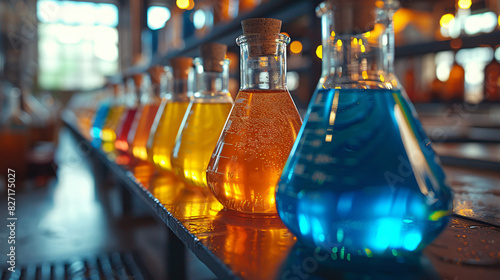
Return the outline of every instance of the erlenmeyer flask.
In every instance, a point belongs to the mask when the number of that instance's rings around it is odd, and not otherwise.
[[[22,110],[21,93],[20,89],[12,87],[4,88],[6,92],[6,111],[4,115],[0,115],[0,137],[1,141],[0,150],[0,154],[2,158],[0,161],[0,179],[7,183],[8,176],[14,176],[18,182],[27,178],[27,156],[29,148],[29,130],[32,118],[28,113]]]
[[[452,102],[457,103],[462,103],[467,100],[465,98],[465,69],[455,60],[450,70],[448,80],[444,83],[441,97],[442,101],[452,103]]]
[[[114,98],[111,104],[103,125],[100,136],[102,143],[103,149],[108,150],[114,150],[114,142],[116,138],[115,130],[119,124],[120,120],[125,109],[125,97],[123,85],[119,84],[113,85],[114,91]]]
[[[165,99],[159,109],[153,125],[151,131],[147,146],[148,158],[152,159],[153,163],[162,170],[167,171],[172,171],[170,156],[175,143],[175,139],[187,108],[189,104],[193,86],[192,75],[192,58],[188,57],[177,57],[170,60],[173,73],[173,82],[172,93],[167,92],[167,95],[172,95],[171,99]]]
[[[135,74],[126,82],[128,83],[127,88],[129,89],[128,94],[126,101],[127,106],[122,116],[119,124],[116,130],[116,135],[115,148],[120,151],[124,152],[128,152],[129,147],[128,142],[128,135],[132,126],[139,108],[140,102],[141,97],[144,92],[150,89],[151,80],[147,74],[141,73],[143,74]]]
[[[237,96],[229,117],[209,163],[207,173],[207,179],[209,187],[219,201],[228,209],[248,213],[276,214],[275,195],[275,190],[285,163],[301,125],[301,120],[294,103],[286,87],[286,45],[289,40],[287,36],[280,34],[281,21],[273,19],[249,19],[242,22],[244,34],[237,39],[241,52],[241,88]]]
[[[103,127],[111,105],[112,99],[113,87],[109,86],[103,92],[105,96],[103,98],[100,102],[97,109],[92,121],[92,126],[90,130],[90,136],[92,139],[92,145],[96,147],[100,146],[100,139],[101,131]]]
[[[176,175],[183,179],[190,184],[203,187],[207,187],[206,176],[206,172],[207,166],[215,146],[223,128],[233,103],[228,88],[229,75],[228,70],[229,61],[225,59],[227,46],[222,44],[210,43],[202,46],[201,51],[202,59],[198,58],[194,59],[196,90],[187,110],[177,136],[175,145],[172,152],[171,161],[172,167]]]
[[[21,95],[22,105],[23,111],[29,114],[31,118],[31,123],[29,131],[29,136],[30,146],[32,147],[36,146],[37,143],[45,141],[49,141],[46,132],[49,126],[50,111],[42,105],[38,99],[32,94],[31,90],[27,87],[21,87]]]
[[[452,207],[452,194],[445,182],[445,175],[412,107],[399,85],[393,73],[394,44],[392,24],[392,14],[398,2],[393,0],[379,1],[370,0],[346,1],[324,1],[316,10],[322,21],[323,47],[323,72],[316,91],[312,98],[301,129],[283,172],[276,196],[278,211],[283,221],[298,238],[310,246],[319,246],[329,250],[341,250],[345,253],[368,256],[398,256],[422,249],[434,239],[447,224]]]
[[[147,160],[147,155],[146,146],[151,128],[161,102],[161,96],[164,95],[166,82],[171,83],[171,79],[167,78],[172,76],[167,67],[157,65],[152,67],[148,70],[151,80],[151,87],[145,88],[142,93],[141,98],[141,104],[137,114],[136,115],[128,136],[129,151],[136,159]]]
[[[496,47],[496,52],[493,48],[494,55],[492,61],[486,65],[484,70],[483,99],[485,101],[490,101],[495,102],[500,100],[500,63],[497,59],[499,55],[495,56],[496,53],[500,54],[500,47]]]

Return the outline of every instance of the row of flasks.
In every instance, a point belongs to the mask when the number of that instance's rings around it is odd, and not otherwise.
[[[336,30],[345,33],[337,39],[329,29],[322,33],[325,52],[322,77],[306,114],[304,125],[286,86],[286,48],[289,38],[281,33],[281,21],[273,19],[250,19],[242,21],[243,33],[236,41],[240,47],[241,85],[234,103],[228,90],[228,62],[225,58],[226,46],[213,43],[202,45],[200,58],[177,57],[170,60],[170,67],[157,66],[150,68],[147,74],[132,75],[122,84],[111,85],[108,96],[100,104],[91,123],[90,134],[94,144],[109,152],[114,150],[130,154],[136,159],[150,162],[162,171],[172,173],[190,185],[207,188],[226,209],[253,215],[278,214],[291,231],[307,244],[333,250],[340,248],[353,255],[367,257],[380,255],[397,257],[403,254],[420,250],[432,241],[447,224],[452,205],[451,192],[445,182],[445,176],[409,102],[398,86],[390,67],[376,68],[392,63],[391,54],[382,46],[383,40],[367,40],[372,25],[363,23],[363,29]],[[371,62],[368,56],[386,63],[374,63],[367,68],[359,67]],[[327,24],[322,28],[332,28],[335,24]],[[353,74],[357,68],[363,75]],[[368,16],[365,21],[376,19]]]

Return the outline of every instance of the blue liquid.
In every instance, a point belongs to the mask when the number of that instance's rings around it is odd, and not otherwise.
[[[94,120],[92,127],[90,131],[90,135],[92,139],[92,145],[95,147],[99,147],[101,143],[100,135],[103,127],[110,108],[110,102],[106,101],[100,105],[95,115]]]
[[[419,122],[413,114],[411,107],[398,91],[354,89],[321,89],[313,97],[303,125],[283,171],[276,195],[277,206],[280,217],[293,233],[307,245],[321,247],[336,253],[366,256],[399,256],[423,249],[446,227],[452,207],[452,194],[445,182],[445,176]]]

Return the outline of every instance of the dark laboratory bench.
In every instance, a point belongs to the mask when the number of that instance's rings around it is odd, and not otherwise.
[[[331,254],[306,248],[297,243],[295,237],[278,218],[247,218],[227,212],[208,190],[187,187],[172,176],[158,173],[148,163],[136,162],[127,155],[105,152],[101,149],[91,147],[87,132],[83,134],[76,119],[67,111],[63,119],[66,125],[91,151],[90,155],[116,178],[119,183],[135,197],[140,199],[170,229],[167,265],[176,269],[169,269],[171,279],[181,279],[185,277],[185,264],[182,257],[186,248],[190,250],[220,279],[345,279],[500,279],[500,173],[494,170],[484,171],[466,166],[445,166],[445,171],[455,193],[454,212],[447,227],[440,236],[419,254],[402,262],[402,258],[386,259],[367,258],[360,263],[348,261],[340,252],[334,260]]]

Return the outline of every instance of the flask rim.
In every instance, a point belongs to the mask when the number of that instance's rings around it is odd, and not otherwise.
[[[315,7],[315,12],[317,16],[317,17],[321,18],[324,15],[336,9],[336,7],[332,2],[331,0],[326,0],[317,5],[319,6]],[[392,12],[394,12],[398,10],[400,6],[400,1],[398,0],[378,0],[382,2],[383,2],[383,7],[380,9],[386,10]],[[353,1],[352,5],[356,7],[356,1]]]
[[[236,40],[237,45],[239,46],[246,43],[248,44],[255,43],[281,43],[288,44],[290,41],[290,37],[284,34],[280,33],[272,34],[268,35],[268,34],[264,35],[257,33],[252,34],[240,35]]]
[[[199,57],[195,57],[193,60],[193,64],[195,67],[198,66],[204,66],[203,62],[203,58]],[[220,63],[223,66],[225,66],[230,64],[230,60],[227,58],[224,59],[220,61]],[[205,71],[204,69],[204,72],[212,72],[210,71]]]

